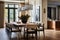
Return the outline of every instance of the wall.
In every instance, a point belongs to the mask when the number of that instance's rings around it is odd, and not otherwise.
[[[42,22],[44,23],[44,27],[47,28],[47,0],[42,0]]]
[[[0,0],[0,28],[4,27],[4,2],[1,2]]]
[[[40,16],[41,18],[40,18],[42,22],[44,23],[45,28],[47,28],[47,0],[41,0],[39,5],[40,5],[40,12],[41,13]],[[2,11],[4,9],[4,3],[2,3],[3,5],[2,5],[3,7],[2,6],[1,15],[3,15],[4,16],[4,12]],[[3,26],[3,23],[4,21],[3,21],[4,20],[4,17],[1,17],[1,20],[2,20],[1,25],[2,25],[1,27]],[[37,2],[38,5],[38,2]],[[44,12],[45,9],[45,12]],[[14,1],[14,0],[13,0]],[[15,1],[16,1],[16,0]],[[3,13],[3,14],[2,13]]]
[[[47,28],[47,0],[36,0],[36,4],[38,5],[39,4],[40,5],[40,21],[44,23],[44,27]],[[30,3],[34,1],[30,1]],[[44,9],[45,9],[45,12],[44,12]],[[38,3],[38,2],[40,2]],[[35,0],[34,0],[35,1]]]
[[[40,21],[44,23],[44,27],[47,28],[47,0],[36,0],[36,4],[38,5],[39,4],[40,5]],[[34,1],[30,1],[30,3]],[[45,12],[44,12],[44,9],[45,9]],[[38,2],[40,2],[38,3]],[[35,1],[35,0],[34,0]]]

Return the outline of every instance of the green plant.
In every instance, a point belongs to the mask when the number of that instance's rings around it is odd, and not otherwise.
[[[22,16],[18,18],[21,19],[22,22],[25,23],[26,23],[28,19],[28,18],[31,16],[27,14],[25,15],[20,15]]]

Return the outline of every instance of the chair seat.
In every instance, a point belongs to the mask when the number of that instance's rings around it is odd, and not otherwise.
[[[25,33],[36,33],[36,31],[34,30],[27,30],[29,31],[25,31]]]
[[[37,27],[37,31],[42,31],[43,29],[43,27],[39,27],[38,29]]]
[[[37,29],[37,31],[44,31],[41,29]]]
[[[10,31],[15,32],[21,32],[21,29],[14,29],[14,28]]]

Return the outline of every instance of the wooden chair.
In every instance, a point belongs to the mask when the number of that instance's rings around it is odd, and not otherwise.
[[[39,23],[38,25],[37,32],[39,32],[39,37],[40,35],[40,31],[43,31],[43,35],[45,36],[44,28],[44,24],[43,23]]]
[[[22,31],[18,28],[20,27],[16,27],[12,24],[7,23],[6,26],[6,30],[8,30],[10,32],[19,32]]]
[[[28,34],[32,34],[32,37],[34,33],[35,34],[36,40],[37,40],[37,25],[33,24],[27,24],[26,27],[27,31],[26,29],[25,32],[27,35],[27,40],[28,38]]]
[[[12,24],[6,23],[6,29],[8,36],[9,34],[10,40],[11,38],[12,32],[21,32],[21,28],[20,30],[19,27],[16,27]],[[18,35],[19,35],[19,34],[18,33]]]

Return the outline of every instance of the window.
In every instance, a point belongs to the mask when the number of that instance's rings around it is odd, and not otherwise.
[[[18,21],[18,8],[17,10],[18,6],[19,5],[13,4],[6,4],[5,7],[5,22],[11,22]]]
[[[36,9],[36,15],[35,18],[36,16],[36,21],[40,21],[40,6],[37,6]]]
[[[32,0],[30,4],[34,5],[33,6],[32,8],[33,8],[31,11],[30,15],[31,15],[30,21],[33,22],[39,22],[43,20],[41,20],[42,16],[40,16],[42,12],[39,11],[42,10],[41,6],[42,8],[41,1],[42,0],[33,0],[33,2]],[[29,0],[29,1],[30,1],[31,0]]]
[[[48,18],[51,19],[51,7],[48,7]]]
[[[33,6],[33,10],[29,11],[31,12],[30,15],[31,16],[30,19],[31,22],[39,22],[40,20],[40,6],[34,7],[36,6]]]
[[[48,7],[48,18],[52,20],[56,20],[56,7]]]

